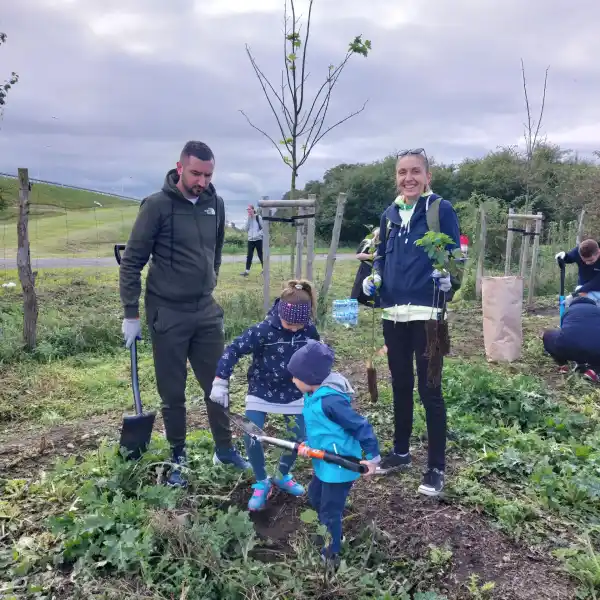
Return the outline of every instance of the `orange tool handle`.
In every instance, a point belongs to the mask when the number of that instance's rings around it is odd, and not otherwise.
[[[361,464],[359,460],[347,458],[329,452],[324,450],[314,449],[303,443],[298,444],[298,455],[307,458],[314,458],[322,460],[326,462],[334,464],[358,473],[366,473],[368,469],[366,465]]]

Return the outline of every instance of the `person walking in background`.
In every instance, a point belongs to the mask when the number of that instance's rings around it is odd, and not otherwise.
[[[223,311],[213,298],[220,267],[225,228],[224,203],[211,182],[215,164],[213,151],[203,142],[192,141],[185,144],[176,167],[167,173],[162,190],[144,199],[134,224],[121,261],[119,277],[120,296],[124,309],[122,330],[127,348],[137,339],[141,339],[139,300],[141,292],[141,272],[151,257],[146,283],[145,312],[152,345],[157,388],[162,401],[162,413],[166,435],[172,451],[173,466],[167,481],[169,485],[185,487],[188,483],[181,472],[186,462],[186,388],[188,360],[204,392],[209,423],[215,445],[214,463],[228,464],[244,470],[250,467],[233,446],[228,414],[222,407],[208,400],[215,371],[224,347]]]
[[[212,401],[227,407],[229,403],[229,380],[238,361],[245,355],[252,354],[252,362],[248,371],[248,391],[246,397],[246,417],[262,429],[269,414],[284,414],[287,428],[293,439],[299,442],[304,440],[304,422],[302,418],[303,397],[293,384],[287,365],[293,354],[311,339],[319,341],[319,334],[312,320],[316,307],[316,297],[314,287],[310,282],[303,280],[290,280],[263,321],[249,328],[231,343],[224,353],[219,362],[210,397]],[[263,510],[275,486],[297,497],[304,493],[304,488],[293,477],[291,470],[297,455],[293,453],[281,454],[278,476],[268,477],[262,446],[246,435],[245,440],[247,451],[256,479],[248,506],[249,511]]]
[[[578,284],[575,290],[575,296],[586,296],[600,305],[600,248],[596,240],[590,239],[586,239],[580,243],[578,247],[574,248],[568,252],[561,251],[556,255],[556,259],[559,264],[578,264]],[[574,295],[569,295],[565,303],[567,307],[570,304]]]
[[[378,289],[383,311],[383,331],[393,388],[395,429],[394,448],[382,461],[382,469],[395,469],[408,468],[411,464],[410,444],[413,422],[414,361],[416,357],[419,396],[425,408],[428,438],[428,463],[419,492],[429,496],[438,496],[442,491],[444,484],[447,419],[441,384],[429,387],[427,374],[430,361],[426,358],[427,336],[426,324],[432,317],[432,303],[436,285],[443,293],[439,294],[440,304],[451,298],[453,283],[450,276],[444,277],[432,268],[432,262],[424,250],[414,244],[429,230],[434,229],[449,236],[454,242],[454,247],[460,247],[460,234],[458,217],[451,203],[434,194],[430,189],[431,171],[424,148],[399,153],[396,166],[396,184],[399,195],[382,215],[380,226],[380,241],[374,265],[376,272],[363,281],[363,292],[372,297]]]
[[[248,233],[246,268],[240,275],[247,277],[250,271],[255,249],[262,267],[263,263],[263,235],[262,218],[257,214],[254,206],[249,204],[247,211],[248,214],[246,223],[244,228]]]

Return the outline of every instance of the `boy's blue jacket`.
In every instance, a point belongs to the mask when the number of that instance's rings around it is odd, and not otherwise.
[[[567,264],[578,264],[578,285],[582,287],[578,292],[596,292],[600,291],[600,259],[594,263],[590,265],[585,264],[581,258],[577,247],[567,252],[564,261]]]
[[[379,291],[382,308],[410,304],[420,306],[432,306],[434,299],[434,281],[431,276],[433,271],[432,263],[423,248],[414,245],[428,230],[426,215],[429,204],[440,196],[434,194],[427,196],[421,196],[417,202],[409,226],[403,228],[398,205],[393,202],[383,213],[380,224],[380,242],[374,264],[374,268],[380,276],[382,281]],[[460,247],[460,233],[458,217],[450,201],[442,199],[439,208],[440,231],[453,239],[455,244],[447,248],[450,250]],[[443,303],[445,294],[438,294],[438,309]],[[388,234],[388,220],[391,226]]]
[[[310,447],[324,450],[347,457],[354,457],[362,460],[364,451],[367,461],[379,455],[379,446],[372,427],[366,419],[355,412],[351,405],[351,396],[354,392],[347,379],[337,373],[332,373],[313,394],[305,394],[303,413],[306,430],[307,442]],[[317,459],[312,459],[315,475],[322,481],[328,483],[339,483],[352,481],[358,478],[359,474],[339,466]]]
[[[276,308],[280,299],[277,299],[264,320],[248,329],[234,340],[225,350],[217,366],[216,377],[229,380],[240,358],[245,355],[252,354],[253,360],[247,372],[248,384],[248,394],[276,404],[286,404],[302,398],[302,394],[293,383],[291,375],[287,369],[287,365],[291,357],[298,349],[306,344],[307,339],[314,339],[318,341],[320,337],[314,324],[310,323],[303,329],[295,333],[283,328]]]

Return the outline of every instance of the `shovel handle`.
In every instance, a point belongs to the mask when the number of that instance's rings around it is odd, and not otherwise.
[[[139,386],[137,353],[137,339],[135,339],[130,347],[131,365],[131,376],[135,411],[137,415],[141,415],[143,411]]]
[[[560,295],[564,297],[565,283],[565,264],[563,260],[559,258],[558,263],[560,270]]]
[[[301,456],[312,458],[316,458],[342,467],[357,473],[365,473],[369,470],[366,465],[361,464],[359,460],[347,458],[329,452],[324,450],[316,450],[304,444],[299,444],[298,453]]]

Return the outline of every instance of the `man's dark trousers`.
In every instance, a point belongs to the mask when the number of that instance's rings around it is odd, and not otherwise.
[[[397,322],[383,319],[383,328],[384,340],[387,347],[388,364],[392,377],[395,429],[394,451],[399,454],[409,453],[409,446],[413,423],[413,405],[414,371],[413,361],[416,357],[419,396],[425,408],[428,436],[428,467],[445,470],[445,462],[447,416],[441,386],[429,387],[427,381],[428,359],[424,357],[427,342],[426,321]]]
[[[216,368],[224,349],[223,311],[210,295],[194,303],[169,303],[147,295],[145,302],[148,327],[151,335],[157,388],[162,401],[162,413],[167,439],[173,449],[178,450],[185,446],[186,432],[186,414],[185,395],[188,359],[204,393],[209,423],[217,452],[231,448],[232,442],[228,413],[224,408],[209,399]]]
[[[257,254],[262,266],[263,262],[263,239],[248,241],[247,252],[246,267],[246,271],[249,271],[251,267],[254,251],[256,249]]]

